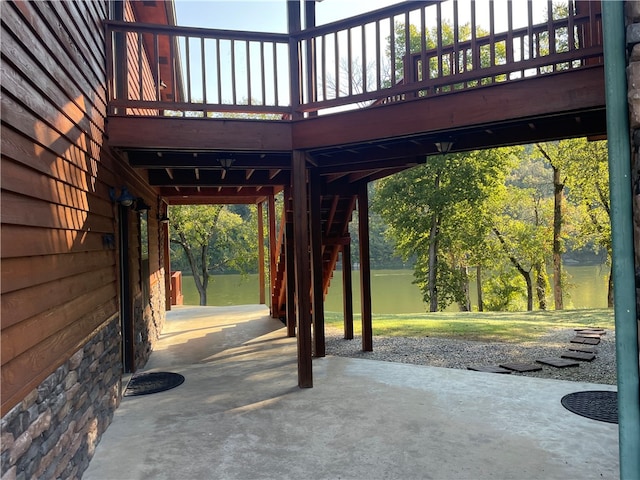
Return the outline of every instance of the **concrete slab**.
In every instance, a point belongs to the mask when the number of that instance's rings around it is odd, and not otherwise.
[[[615,390],[614,386],[579,383],[337,357],[314,359],[314,389],[297,388],[296,344],[278,320],[269,319],[265,307],[243,307],[237,310],[217,307],[182,307],[170,312],[162,339],[145,370],[170,370],[186,376],[183,386],[153,395],[125,398],[99,444],[84,479],[245,479],[521,479],[618,478],[618,425],[591,420],[569,412],[559,402],[565,394],[585,390]]]

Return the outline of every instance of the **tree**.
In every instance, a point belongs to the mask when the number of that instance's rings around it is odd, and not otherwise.
[[[222,205],[190,205],[188,206],[170,206],[171,230],[170,242],[181,246],[193,275],[195,284],[200,296],[200,305],[207,305],[207,290],[210,278],[210,270],[219,271],[230,269],[244,273],[257,261],[257,239],[254,212],[252,221],[245,221],[241,215]],[[245,217],[250,217],[247,211]]]
[[[514,149],[495,149],[458,154],[441,155],[429,157],[426,163],[377,182],[371,208],[380,214],[390,227],[389,232],[403,258],[416,257],[414,276],[431,311],[442,310],[454,301],[466,305],[465,287],[468,282],[466,271],[469,261],[478,255],[490,227],[490,212],[486,209],[488,200],[504,181],[506,168],[513,154]]]
[[[608,158],[607,145],[606,141],[589,141],[584,138],[569,140],[564,140],[558,143],[558,151],[563,153],[559,157],[562,162],[562,167],[566,173],[567,200],[576,206],[576,214],[571,216],[575,233],[571,238],[571,245],[576,248],[592,246],[598,251],[606,252],[609,265],[611,265],[612,246],[611,239]],[[612,276],[610,271],[608,290],[608,306],[613,307],[613,289]]]

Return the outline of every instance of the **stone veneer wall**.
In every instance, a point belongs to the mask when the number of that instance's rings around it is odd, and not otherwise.
[[[628,64],[627,71],[629,116],[631,133],[631,150],[633,193],[634,250],[635,254],[636,284],[636,293],[637,311],[640,312],[640,182],[640,1],[634,0],[625,2],[626,16],[626,35],[628,51]]]
[[[140,368],[145,365],[162,330],[166,316],[165,311],[165,294],[164,281],[157,281],[150,287],[150,299],[148,304],[142,307],[141,297],[138,297],[135,302],[134,315],[134,331],[137,332],[135,340],[135,362],[136,368]]]
[[[103,433],[110,423],[121,396],[121,341],[119,319],[116,315],[105,325],[79,350],[1,419],[1,450],[2,480],[63,479],[79,479],[86,468]]]

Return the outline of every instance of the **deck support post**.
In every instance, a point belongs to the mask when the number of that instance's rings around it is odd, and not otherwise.
[[[313,386],[312,367],[311,303],[310,298],[311,283],[310,274],[311,268],[309,250],[309,217],[308,212],[309,198],[307,184],[306,154],[301,151],[293,151],[291,177],[293,200],[293,221],[295,260],[295,292],[297,308],[298,384],[300,388],[309,388]]]
[[[352,268],[350,243],[348,243],[342,246],[342,265],[343,287],[343,305],[344,327],[344,339],[354,339],[353,326],[353,297],[352,274]]]
[[[311,170],[309,178],[310,216],[311,251],[312,259],[312,302],[314,353],[315,357],[325,357],[324,306],[323,258],[322,237],[322,223],[321,204],[322,200],[321,191],[321,180],[319,175],[316,170]]]
[[[263,206],[261,201],[257,205],[258,229],[258,266],[259,288],[259,302],[261,305],[266,304],[265,289],[265,263],[264,240]]]
[[[285,198],[283,215],[286,217],[285,226],[286,271],[286,315],[287,337],[295,337],[296,333],[296,310],[295,287],[295,266],[294,243],[294,232],[292,219],[291,190],[288,186],[285,190]]]
[[[269,293],[270,291],[271,313],[273,317],[278,310],[277,300],[274,296],[276,277],[277,273],[276,242],[276,226],[275,203],[275,198],[273,194],[268,195],[268,213],[269,245],[269,276],[270,280],[269,284],[270,286]]]
[[[372,338],[372,319],[371,296],[371,278],[370,259],[369,236],[369,219],[368,200],[367,183],[363,182],[358,191],[358,203],[360,266],[361,300],[362,334],[362,351],[373,351]]]
[[[613,262],[614,304],[616,339],[619,433],[619,451],[620,479],[637,479],[640,471],[640,385],[638,359],[637,285],[635,281],[634,258],[632,182],[629,121],[629,108],[627,96],[625,19],[623,2],[602,2],[602,19],[604,40],[605,78],[605,91],[607,103],[607,126],[609,169]]]

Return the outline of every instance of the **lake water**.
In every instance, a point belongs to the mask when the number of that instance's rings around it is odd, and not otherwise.
[[[372,289],[372,309],[374,314],[426,312],[427,306],[423,303],[418,287],[412,283],[413,279],[413,270],[373,270],[371,279]],[[565,309],[607,308],[607,277],[610,268],[601,264],[595,266],[566,266],[565,269],[569,276],[570,287],[565,293]],[[243,276],[239,275],[215,275],[210,282],[208,292],[208,304],[221,306],[259,303],[258,275]],[[329,293],[325,301],[325,311],[342,312],[342,272],[336,271],[332,280]],[[184,304],[199,305],[199,297],[192,277],[186,275],[183,279]],[[359,272],[354,271],[352,276],[354,292],[353,299],[355,313],[360,311]],[[471,282],[471,294],[472,308],[477,309],[477,298],[475,290],[475,282]],[[458,306],[452,306],[450,311],[456,311]],[[551,297],[549,305],[553,305]]]

